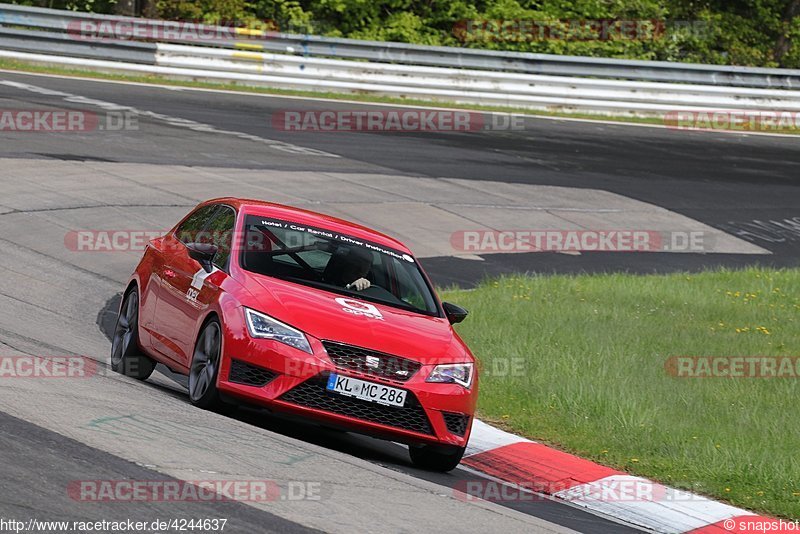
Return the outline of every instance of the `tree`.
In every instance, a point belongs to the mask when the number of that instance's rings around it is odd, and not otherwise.
[[[800,0],[791,0],[784,11],[781,21],[781,31],[778,37],[774,52],[775,61],[782,67],[786,67],[784,60],[792,47],[792,36],[791,32],[793,24],[797,22],[797,20],[800,16]]]

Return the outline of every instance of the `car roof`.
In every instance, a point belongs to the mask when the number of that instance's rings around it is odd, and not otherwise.
[[[222,203],[229,204],[241,212],[248,214],[275,218],[339,232],[363,239],[410,254],[410,250],[401,242],[394,238],[372,229],[349,221],[312,211],[290,206],[260,200],[231,197],[224,197],[207,201],[202,204]]]

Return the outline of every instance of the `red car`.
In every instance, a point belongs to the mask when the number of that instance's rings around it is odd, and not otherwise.
[[[428,470],[449,471],[458,465],[468,442],[477,398],[478,382],[474,357],[450,325],[462,321],[468,313],[460,307],[439,301],[426,274],[405,246],[391,237],[349,222],[305,210],[258,201],[227,198],[202,203],[166,235],[150,242],[124,293],[112,343],[112,369],[126,375],[146,380],[159,361],[177,373],[188,375],[189,401],[200,408],[217,409],[233,404],[253,404],[313,420],[321,424],[407,443],[413,463]]]

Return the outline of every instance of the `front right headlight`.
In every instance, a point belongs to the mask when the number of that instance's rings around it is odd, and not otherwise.
[[[310,344],[304,333],[277,320],[267,315],[245,307],[246,321],[250,335],[255,338],[271,339],[280,342],[311,354],[313,354]]]
[[[473,378],[474,365],[471,363],[464,363],[460,364],[453,364],[437,365],[426,380],[426,382],[455,383],[460,385],[466,388],[470,388]]]

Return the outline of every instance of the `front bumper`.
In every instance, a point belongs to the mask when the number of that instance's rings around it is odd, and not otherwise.
[[[274,341],[252,339],[247,336],[227,336],[218,386],[221,393],[248,403],[299,416],[352,431],[411,444],[434,444],[465,447],[468,441],[477,397],[477,379],[469,390],[458,385],[424,382],[435,365],[424,365],[406,381],[392,380],[357,370],[337,367],[329,357],[320,341],[309,337],[314,356]],[[328,377],[332,372],[405,390],[407,394],[406,405],[400,409],[329,392],[324,388]]]

